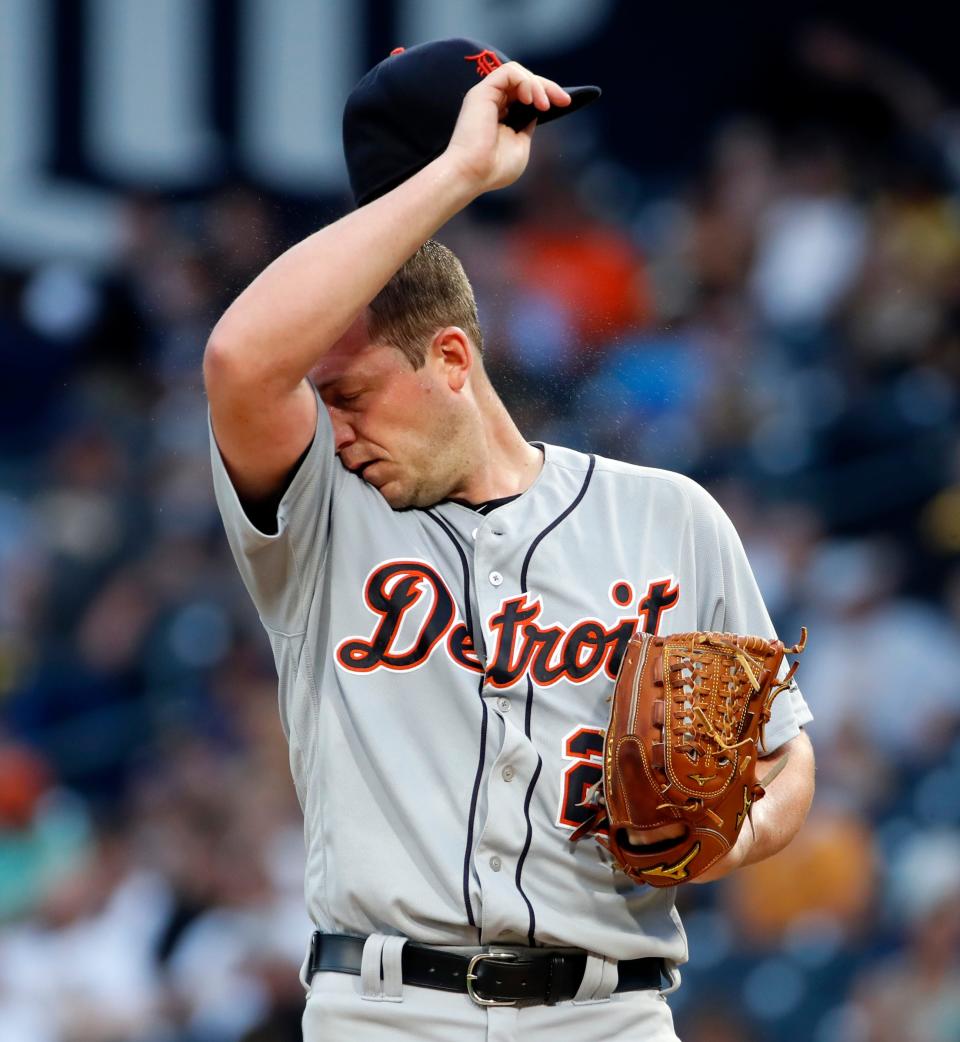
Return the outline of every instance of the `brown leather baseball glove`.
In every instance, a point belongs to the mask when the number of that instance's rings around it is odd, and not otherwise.
[[[617,865],[631,878],[659,887],[673,886],[702,874],[733,847],[754,802],[763,796],[764,788],[787,762],[784,756],[762,781],[757,780],[758,748],[775,697],[788,686],[796,670],[796,661],[779,683],[776,678],[785,654],[800,654],[808,636],[803,627],[799,643],[787,649],[781,641],[717,632],[697,632],[657,636],[638,634],[631,639],[618,672],[604,744],[602,780],[588,792],[584,805],[594,812],[570,837],[574,841],[591,832],[609,849]]]

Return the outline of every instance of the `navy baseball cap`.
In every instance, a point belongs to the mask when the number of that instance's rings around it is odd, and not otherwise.
[[[347,98],[343,118],[344,151],[352,191],[358,207],[384,194],[427,165],[447,148],[465,93],[483,77],[510,60],[502,51],[470,39],[452,38],[396,49],[362,78]],[[567,107],[552,106],[545,113],[528,104],[513,103],[502,121],[518,131],[536,118],[540,125],[583,108],[601,95],[600,88],[595,86],[564,87],[572,100]]]

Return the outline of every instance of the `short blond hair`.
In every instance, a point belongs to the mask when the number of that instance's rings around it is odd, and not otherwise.
[[[482,354],[483,346],[476,302],[471,285],[459,260],[449,248],[434,240],[428,240],[403,264],[368,307],[367,322],[371,341],[389,343],[401,351],[415,370],[421,368],[425,362],[428,343],[433,334],[448,326],[457,326],[465,332],[477,350]]]

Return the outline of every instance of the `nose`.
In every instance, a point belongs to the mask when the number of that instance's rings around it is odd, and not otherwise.
[[[356,438],[355,432],[340,410],[332,406],[327,406],[333,430],[335,449],[337,453],[354,442]]]

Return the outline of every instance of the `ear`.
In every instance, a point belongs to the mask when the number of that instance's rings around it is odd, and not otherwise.
[[[474,348],[468,336],[460,327],[450,326],[437,332],[431,344],[430,351],[431,357],[441,369],[450,388],[458,392],[463,389],[474,363]]]

